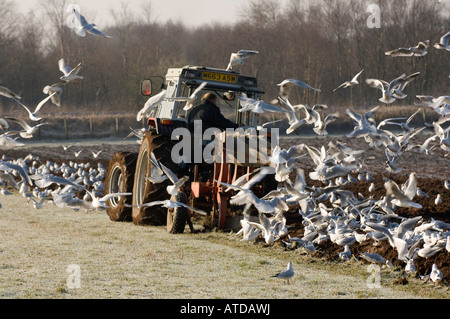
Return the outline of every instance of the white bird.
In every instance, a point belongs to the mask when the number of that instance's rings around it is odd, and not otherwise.
[[[106,203],[108,200],[114,197],[127,196],[133,195],[131,194],[133,193],[125,192],[110,193],[100,197],[95,195],[95,193],[90,191],[86,189],[86,192],[90,195],[91,199],[91,204],[93,208],[105,208],[109,207]]]
[[[434,202],[436,204],[434,205],[438,205],[442,204],[442,199],[440,194],[437,194],[437,195]]]
[[[106,150],[102,149],[96,152],[94,151],[92,151],[92,154],[94,158],[98,158],[100,154],[101,153]]]
[[[191,109],[193,106],[197,98],[197,96],[202,89],[207,85],[207,82],[202,82],[194,91],[189,97],[167,97],[167,100],[174,101],[186,101],[186,103],[183,109],[183,110],[187,111]]]
[[[74,29],[77,35],[81,37],[85,37],[86,33],[86,32],[96,36],[108,38],[111,38],[111,36],[107,35],[94,27],[97,25],[93,23],[88,23],[83,15],[75,9],[73,9],[73,11],[78,22],[78,24]]]
[[[434,48],[439,49],[443,49],[449,51],[450,51],[449,38],[450,40],[450,31],[441,37],[439,43],[435,43],[434,46]]]
[[[376,79],[366,79],[366,84],[374,88],[381,90],[382,96],[379,101],[386,104],[391,104],[397,99],[394,96],[394,88],[398,88],[400,86],[404,85],[406,81],[406,74],[402,74],[402,75],[394,79],[389,83],[385,81]],[[400,91],[396,91],[397,96],[400,95]]]
[[[441,270],[440,271],[435,263],[434,265],[433,263],[432,268],[430,275],[430,279],[435,283],[441,282],[443,278],[443,274]]]
[[[409,274],[414,274],[416,271],[417,270],[415,264],[414,266],[414,261],[413,259],[409,259],[406,264],[405,268],[405,272]]]
[[[144,117],[145,116],[149,116],[166,97],[166,90],[162,90],[161,92],[153,96],[148,99],[144,106],[137,114],[136,121],[141,121]]]
[[[44,104],[56,94],[56,91],[45,98],[41,101],[39,103],[36,107],[32,113],[29,108],[20,102],[21,101],[15,100],[22,106],[23,106],[28,113],[29,117],[32,121],[38,121],[42,119],[42,118],[39,117],[38,114]]]
[[[303,82],[296,79],[285,79],[280,83],[276,85],[280,87],[279,92],[279,96],[283,98],[283,99],[287,99],[289,95],[289,91],[291,87],[295,86],[310,89],[319,92],[321,92],[321,90],[316,88],[314,88],[307,84]]]
[[[167,176],[172,183],[174,185],[170,185],[166,187],[167,192],[171,195],[176,195],[178,191],[178,190],[183,184],[189,180],[189,176],[185,176],[179,179],[172,171],[161,163],[159,163],[161,168],[166,176]]]
[[[251,50],[240,50],[236,53],[231,54],[229,63],[226,69],[226,71],[231,71],[233,68],[235,66],[244,64],[244,59],[257,54],[259,53],[259,51]]]
[[[37,201],[33,198],[30,197],[29,200],[31,200],[33,203],[33,207],[36,209],[42,209],[44,207],[44,203],[45,199],[42,198],[38,201]]]
[[[58,62],[59,69],[63,74],[64,75],[60,77],[60,80],[64,81],[66,83],[79,79],[79,80],[83,79],[83,76],[78,75],[79,70],[80,71],[82,64],[81,62],[75,67],[73,69],[68,65],[66,64],[64,59],[62,57]]]
[[[295,108],[292,106],[288,99],[283,99],[282,97],[278,97],[280,104],[287,108],[286,116],[287,116],[290,125],[286,130],[286,134],[290,134],[307,122],[306,121],[305,119],[300,119]]]
[[[238,110],[240,112],[244,112],[249,111],[260,114],[267,112],[278,112],[285,113],[286,111],[275,106],[271,104],[267,103],[262,100],[258,100],[246,97],[245,93],[244,95],[239,96],[240,103],[243,107]]]
[[[157,205],[161,205],[164,207],[169,208],[173,208],[184,207],[188,209],[198,213],[205,216],[208,214],[202,210],[198,209],[197,209],[186,204],[181,202],[170,200],[162,200],[160,201],[154,201],[146,203],[139,205],[141,207],[149,207]]]
[[[346,81],[333,90],[333,92],[334,92],[340,88],[343,88],[352,87],[358,84],[359,84],[358,80],[357,80],[360,75],[364,70],[365,69],[363,69],[353,77],[350,81]]]
[[[447,180],[445,180],[444,183],[444,187],[448,190],[450,190],[450,182]]]
[[[345,245],[344,247],[344,251],[340,252],[339,252],[338,256],[341,260],[346,261],[350,260],[350,259],[352,255],[350,250],[349,245]]]
[[[372,182],[369,187],[369,189],[368,187],[369,192],[374,192],[376,188],[375,187],[374,183]]]
[[[340,116],[338,110],[337,112],[327,115],[323,121],[320,121],[320,120],[314,125],[316,125],[313,129],[316,134],[320,136],[327,135],[328,135],[328,132],[326,130],[327,125],[332,122],[337,120],[339,117]]]
[[[363,252],[364,253],[360,254],[360,257],[372,263],[381,264],[386,264],[386,259],[379,254],[375,253],[371,253]]]
[[[286,269],[272,276],[270,277],[272,277],[284,280],[288,284],[289,284],[289,280],[293,278],[294,276],[294,272],[292,262],[289,262],[287,265]]]
[[[0,95],[2,95],[9,98],[16,99],[21,99],[21,97],[20,96],[9,89],[3,86],[0,86]]]
[[[406,57],[415,56],[422,57],[426,55],[427,53],[427,47],[428,49],[430,43],[428,39],[424,41],[420,41],[417,46],[411,47],[401,47],[397,49],[385,52],[385,56],[386,55],[394,57]]]
[[[46,85],[43,89],[43,93],[50,95],[52,95],[51,98],[51,102],[56,105],[59,106],[61,106],[61,95],[63,91],[63,90],[62,86],[66,84],[65,82],[58,82],[58,83],[50,85]]]
[[[19,133],[22,138],[28,139],[33,137],[33,136],[41,126],[46,125],[48,124],[46,123],[40,123],[34,126],[31,126],[28,124],[23,120],[19,118],[6,117],[6,119],[7,119],[16,123],[20,125],[25,130],[21,131],[13,131]]]
[[[19,142],[17,142],[16,139],[13,139],[10,132],[6,132],[6,133],[0,135],[0,147],[3,146],[5,146],[9,148],[14,148],[23,146],[26,144]]]
[[[398,184],[391,180],[389,180],[384,183],[384,186],[386,190],[386,199],[395,205],[401,207],[412,207],[420,209],[423,207],[419,204],[412,201],[412,198],[410,198],[402,191],[398,185]]]

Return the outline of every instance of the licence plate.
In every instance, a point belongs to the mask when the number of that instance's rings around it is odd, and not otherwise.
[[[237,76],[235,75],[226,74],[211,72],[202,72],[202,79],[205,80],[217,81],[229,83],[236,83],[237,81]]]

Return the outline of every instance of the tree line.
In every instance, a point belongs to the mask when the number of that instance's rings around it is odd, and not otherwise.
[[[52,109],[63,112],[102,112],[139,110],[147,100],[139,92],[140,81],[149,75],[164,76],[168,68],[189,65],[202,65],[226,69],[231,53],[243,49],[258,50],[259,54],[246,60],[244,65],[236,67],[237,72],[258,77],[259,85],[266,93],[263,97],[268,102],[277,96],[277,84],[288,78],[294,78],[321,89],[322,93],[301,89],[295,90],[291,96],[292,102],[312,105],[317,103],[343,107],[363,107],[376,104],[382,92],[365,84],[364,78],[374,78],[389,81],[405,73],[420,72],[420,76],[410,83],[405,91],[409,95],[405,100],[394,102],[399,105],[411,105],[418,94],[439,96],[449,94],[450,53],[432,47],[450,28],[450,7],[442,2],[417,0],[316,0],[290,0],[284,5],[275,0],[247,0],[243,5],[239,19],[235,24],[216,23],[193,28],[185,25],[180,21],[156,22],[151,11],[151,2],[147,3],[141,14],[133,14],[125,3],[120,10],[110,12],[115,23],[102,30],[113,38],[80,37],[66,24],[68,0],[53,0],[41,1],[40,6],[26,15],[19,15],[12,0],[0,0],[0,84],[22,95],[24,104],[34,106],[46,96],[42,91],[44,86],[58,82],[61,73],[58,68],[58,60],[62,58],[73,67],[81,61],[83,65],[80,74],[85,78],[64,87],[61,107]],[[424,40],[430,41],[427,55],[422,58],[385,56],[385,52],[401,47],[411,47]],[[359,86],[332,91],[344,81],[349,80],[363,68]],[[372,4],[379,8],[380,27],[370,27],[368,23],[371,14],[367,8]],[[0,113],[10,112],[18,107],[16,102],[0,97]],[[212,13],[220,18],[220,12]],[[89,12],[83,14],[89,18]]]

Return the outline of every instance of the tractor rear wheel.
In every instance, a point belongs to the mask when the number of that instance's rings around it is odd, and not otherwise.
[[[105,179],[105,190],[106,194],[121,192],[132,192],[134,183],[134,177],[137,155],[137,153],[125,152],[117,152],[112,157],[109,163]],[[131,205],[131,197],[120,196],[109,199],[107,203],[108,207],[106,211],[112,221],[131,221],[132,208],[125,204]]]
[[[140,225],[152,225],[157,226],[166,224],[167,214],[167,209],[159,205],[148,207],[142,207],[141,205],[148,202],[164,200],[171,198],[166,189],[166,187],[172,183],[168,179],[160,183],[152,183],[147,177],[155,176],[155,169],[151,163],[150,158],[152,151],[155,156],[157,161],[162,163],[176,174],[178,166],[174,164],[171,158],[171,152],[173,144],[169,136],[159,135],[154,131],[150,131],[143,137],[137,160],[134,181],[132,205],[133,203],[132,214],[133,223]]]

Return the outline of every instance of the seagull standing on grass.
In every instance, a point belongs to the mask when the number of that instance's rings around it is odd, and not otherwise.
[[[289,284],[289,280],[293,278],[295,273],[294,272],[292,262],[289,262],[287,265],[286,269],[272,276],[270,277],[272,277],[284,280],[288,284]]]

